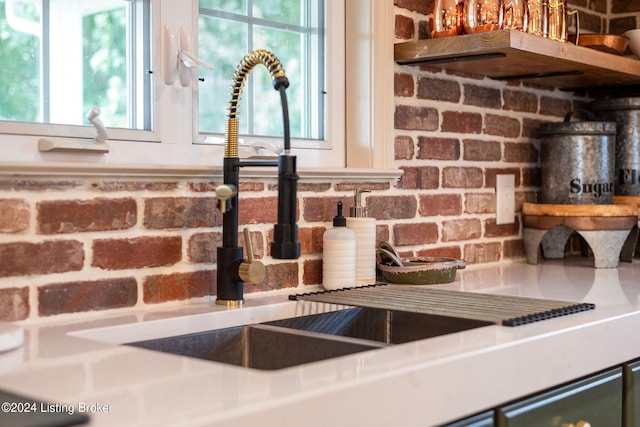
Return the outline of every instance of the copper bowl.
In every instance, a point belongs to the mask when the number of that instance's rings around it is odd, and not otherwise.
[[[578,45],[600,51],[618,55],[622,55],[626,49],[629,43],[629,38],[623,35],[609,34],[580,34],[578,38]],[[575,44],[576,36],[572,35],[569,39],[569,41]]]

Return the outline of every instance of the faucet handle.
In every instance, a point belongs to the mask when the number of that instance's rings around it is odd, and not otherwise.
[[[218,200],[218,206],[220,210],[223,214],[227,211],[227,200],[236,196],[237,194],[237,188],[232,185],[223,184],[218,186],[215,190],[216,196]]]
[[[238,274],[242,281],[248,283],[257,284],[263,281],[266,275],[266,269],[264,265],[261,261],[254,260],[253,250],[249,228],[244,227],[244,237],[247,254],[247,259],[241,262],[238,268]]]

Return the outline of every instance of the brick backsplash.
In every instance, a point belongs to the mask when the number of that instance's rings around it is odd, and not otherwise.
[[[465,259],[470,264],[524,258],[520,218],[513,224],[495,224],[495,175],[502,173],[515,174],[517,211],[525,201],[534,201],[540,188],[539,147],[535,132],[543,121],[560,121],[565,113],[589,101],[584,96],[517,82],[497,82],[472,74],[448,73],[435,68],[395,65],[394,165],[404,173],[398,181],[303,178],[298,187],[298,221],[302,255],[299,260],[272,260],[268,253],[276,215],[277,180],[273,179],[241,178],[239,223],[250,227],[255,256],[266,264],[266,280],[260,285],[244,287],[247,293],[286,289],[302,292],[317,288],[322,281],[322,235],[331,224],[337,200],[343,200],[348,213],[354,188],[371,189],[362,196],[370,216],[377,218],[377,241],[391,241],[403,256],[446,256]],[[181,178],[83,177],[24,176],[0,177],[0,320],[49,319],[58,315],[128,309],[175,301],[201,300],[215,295],[216,248],[221,242],[221,214],[215,209],[214,180]],[[396,0],[396,42],[424,38],[428,33],[428,0]],[[573,0],[571,4],[600,20],[637,18],[640,1]],[[242,246],[245,238],[240,232],[239,241]]]
[[[65,314],[93,312],[215,296],[216,248],[221,242],[221,214],[216,208],[214,192],[217,183],[206,180],[113,178],[54,178],[26,177],[0,177],[0,320],[21,320]],[[321,283],[322,236],[334,215],[337,201],[344,200],[347,211],[352,204],[353,190],[358,187],[373,190],[368,206],[371,213],[383,219],[377,226],[379,240],[388,240],[391,223],[400,218],[410,220],[418,216],[416,195],[399,195],[394,182],[375,180],[370,182],[343,180],[314,181],[303,179],[299,184],[299,234],[302,256],[298,261],[272,261],[268,252],[277,215],[277,183],[275,179],[242,179],[239,218],[240,227],[249,226],[255,257],[266,263],[266,280],[258,285],[246,286],[246,293],[292,288],[304,291]],[[244,246],[244,233],[239,233],[239,244]]]

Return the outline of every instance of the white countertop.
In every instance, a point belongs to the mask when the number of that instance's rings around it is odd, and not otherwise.
[[[458,272],[456,282],[441,287],[467,291],[595,303],[595,310],[516,327],[490,326],[276,371],[258,371],[95,341],[87,336],[100,336],[103,341],[124,342],[144,330],[145,338],[182,333],[196,329],[216,329],[238,322],[248,322],[318,311],[318,303],[288,302],[286,296],[249,297],[245,308],[229,312],[209,302],[171,307],[161,306],[152,311],[73,317],[25,324],[26,343],[19,349],[0,354],[0,389],[51,402],[91,405],[91,425],[122,426],[202,426],[206,425],[261,426],[391,425],[426,426],[443,424],[620,363],[640,357],[640,263],[633,263],[621,263],[618,269],[595,269],[587,265],[567,266],[561,261],[545,261],[537,266],[518,263],[469,267]]]

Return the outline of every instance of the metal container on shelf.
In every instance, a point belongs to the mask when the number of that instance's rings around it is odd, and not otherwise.
[[[463,19],[463,9],[464,5],[462,0],[434,0],[429,14],[431,33],[432,38],[436,38],[460,35],[464,34]]]
[[[507,29],[523,31],[527,31],[528,27],[528,10],[526,0],[503,0],[501,3],[501,13],[500,20],[502,29]]]
[[[591,110],[599,119],[617,122],[615,165],[615,194],[626,196],[640,196],[640,97],[626,97],[595,101],[591,105]]]
[[[580,117],[586,117],[590,120],[573,122],[572,118],[578,112],[571,112],[566,115],[563,122],[544,123],[540,127],[539,133],[541,144],[541,158],[542,202],[550,204],[613,204],[614,184],[614,166],[616,123],[596,121],[594,115],[587,111],[579,111]]]
[[[495,31],[501,29],[502,7],[502,0],[464,0],[463,15],[463,21],[465,32],[469,34],[473,34],[482,32]]]

